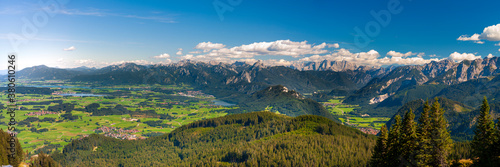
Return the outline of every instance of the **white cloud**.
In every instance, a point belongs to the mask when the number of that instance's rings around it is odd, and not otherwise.
[[[230,48],[220,48],[223,44],[219,44],[219,49],[215,49],[199,58],[223,59],[232,58],[252,58],[256,56],[268,55],[281,56],[287,56],[298,57],[303,55],[312,54],[323,54],[329,51],[323,49],[328,45],[324,43],[315,46],[307,43],[307,41],[297,42],[292,41],[288,40],[279,40],[271,42],[256,42],[251,44],[238,46]],[[214,47],[201,47],[197,46],[196,49],[204,49],[204,53]],[[201,43],[199,44],[208,45],[205,43]]]
[[[195,54],[199,54],[203,52],[200,51],[192,51],[188,53]]]
[[[481,40],[479,38],[480,35],[479,34],[475,34],[469,37],[467,35],[463,35],[458,38],[457,40],[464,41],[477,41]]]
[[[461,54],[457,52],[453,52],[455,53],[450,54],[449,59],[459,62],[465,60],[474,60],[480,58],[482,57],[480,56],[475,56],[474,54],[470,53],[461,53]]]
[[[475,34],[469,37],[470,36],[464,35],[460,36],[457,40],[464,41],[475,41],[475,43],[482,44],[485,42],[479,40],[497,41],[500,41],[500,24],[496,24],[498,25],[494,25],[486,27],[481,34]]]
[[[183,53],[182,54],[183,49],[181,48],[179,48],[177,53],[175,54],[178,55],[182,55]]]
[[[439,59],[424,59],[421,57],[415,57],[407,58],[403,57],[405,54],[394,52],[389,52],[388,55],[395,55],[395,56],[380,58],[380,54],[375,50],[371,50],[367,52],[352,53],[348,50],[342,48],[334,53],[322,56],[318,55],[315,55],[308,57],[300,59],[299,61],[311,61],[316,62],[325,60],[338,61],[346,61],[355,63],[359,65],[363,65],[376,66],[398,64],[402,65],[419,64],[423,64],[428,63],[432,61],[439,61]],[[413,53],[405,53],[408,55],[416,55]],[[421,53],[420,56],[424,56]]]
[[[339,48],[340,47],[338,43],[333,43],[335,44],[328,44],[326,45],[330,48]]]
[[[416,55],[416,53],[412,53],[411,51],[403,54],[403,53],[392,51],[390,51],[386,54],[393,57],[406,57],[414,55]]]
[[[268,66],[289,66],[293,64],[293,62],[292,61],[288,61],[283,59],[278,60],[274,59],[271,59],[267,60],[263,60],[263,63]]]
[[[74,46],[71,46],[71,47],[63,49],[65,51],[72,51],[76,49]]]
[[[500,48],[498,51],[500,52]]]
[[[221,49],[225,47],[227,45],[224,45],[219,43],[205,42],[201,42],[203,43],[199,43],[196,47],[195,45],[195,49],[200,49],[205,51],[203,52],[207,52],[213,49]]]
[[[165,53],[157,56],[155,56],[152,58],[159,59],[168,58],[171,56],[169,54]]]
[[[489,58],[493,58],[494,57],[491,53],[486,57]]]
[[[481,34],[479,38],[491,41],[500,41],[500,24],[495,25],[489,26],[484,29],[482,34]]]
[[[500,43],[496,44],[494,45],[496,46],[500,46]]]
[[[195,57],[191,54],[188,54],[184,56],[179,57],[183,60],[186,59],[191,59]]]

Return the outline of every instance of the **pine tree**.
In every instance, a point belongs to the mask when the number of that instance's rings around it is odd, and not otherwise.
[[[379,136],[376,142],[376,144],[374,148],[374,153],[371,159],[371,166],[376,167],[383,167],[387,166],[387,156],[388,148],[387,144],[388,136],[387,128],[385,125],[381,127]]]
[[[8,155],[9,153],[7,144],[8,144],[7,138],[8,134],[8,133],[3,131],[3,129],[0,129],[0,161],[0,165],[8,165]]]
[[[48,155],[44,153],[43,152],[43,151],[39,153],[37,158],[33,159],[32,165],[30,166],[35,167],[60,167],[61,165],[55,161]]]
[[[402,163],[406,166],[416,165],[415,155],[415,151],[417,147],[417,126],[415,120],[414,122],[415,116],[412,110],[410,110],[405,113],[402,124],[401,129],[401,142],[402,150],[401,154],[402,158]]]
[[[474,155],[479,158],[473,163],[482,166],[489,166],[492,164],[493,156],[493,149],[495,142],[495,130],[494,123],[491,117],[490,112],[490,108],[488,103],[486,97],[484,97],[483,103],[480,109],[480,114],[477,119],[477,123],[475,131],[475,135],[472,142],[473,150]]]
[[[437,97],[433,103],[430,111],[431,125],[431,130],[430,132],[431,140],[430,140],[432,148],[431,153],[431,160],[430,162],[431,166],[449,166],[448,159],[447,159],[453,144],[448,130],[447,129],[447,121],[444,117],[444,111],[441,107],[439,103]]]
[[[428,101],[426,101],[424,105],[423,110],[419,119],[419,123],[417,128],[418,138],[418,143],[416,159],[417,161],[417,166],[427,166],[430,164],[431,156],[430,152],[431,150],[430,134],[431,128],[431,124],[429,114],[431,108]]]
[[[496,141],[495,142],[496,144],[494,146],[494,151],[493,155],[495,159],[494,160],[495,164],[499,164],[497,165],[500,166],[500,116],[497,120],[495,132],[495,137]]]
[[[14,138],[15,142],[15,149],[14,156],[9,156],[8,159],[10,165],[15,166],[19,166],[19,165],[24,159],[24,153],[18,139],[9,135],[8,139],[10,142],[11,138]],[[8,152],[11,153],[10,151]],[[10,149],[10,145],[9,148]]]
[[[401,145],[400,141],[401,135],[401,118],[398,114],[395,117],[395,122],[392,126],[389,133],[388,138],[388,150],[386,162],[388,162],[388,166],[399,166],[399,165],[401,161]]]

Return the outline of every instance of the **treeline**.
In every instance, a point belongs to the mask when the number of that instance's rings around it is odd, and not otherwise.
[[[253,112],[242,114],[235,114],[222,117],[198,121],[182,126],[167,134],[142,140],[131,141],[127,140],[120,140],[95,134],[79,140],[74,140],[65,146],[62,153],[58,152],[52,154],[53,158],[64,166],[367,166],[376,140],[373,136],[365,134],[355,129],[337,123],[323,117],[307,115],[296,117],[290,117],[268,112]]]
[[[448,123],[444,116],[444,111],[436,98],[431,107],[426,100],[418,123],[414,121],[415,117],[411,109],[407,111],[403,118],[396,114],[395,122],[389,131],[385,126],[382,127],[374,149],[374,153],[370,162],[370,166],[467,166],[466,161],[459,161],[463,159],[473,158],[473,166],[500,166],[500,122],[497,123],[496,128],[490,114],[490,108],[487,102],[486,98],[484,98],[475,132],[474,140],[471,142],[461,142],[453,143],[450,137],[450,133],[448,129]]]
[[[168,114],[159,114],[155,112],[157,111],[151,110],[145,110],[143,111],[139,109],[136,109],[136,111],[132,111],[128,110],[125,106],[119,104],[114,107],[102,108],[100,108],[100,104],[96,103],[93,103],[86,106],[84,111],[92,114],[92,116],[96,116],[117,115],[121,115],[128,114],[132,117],[154,118],[158,118],[168,120],[172,120],[176,118]]]
[[[21,146],[19,141],[17,138],[13,137],[7,132],[3,131],[3,129],[0,129],[0,165],[9,165],[18,166],[24,159],[24,153]],[[16,147],[12,148],[11,148],[14,144],[15,146]],[[10,155],[13,154],[13,156]],[[13,143],[11,142],[14,141]],[[13,152],[10,151],[15,151]]]

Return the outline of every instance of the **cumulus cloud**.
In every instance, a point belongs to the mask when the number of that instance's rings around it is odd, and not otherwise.
[[[335,44],[328,44],[326,45],[330,48],[339,48],[340,47],[338,43],[333,43]]]
[[[479,38],[491,41],[500,41],[500,24],[495,25],[489,26],[484,29],[482,34],[481,34]]]
[[[457,40],[462,41],[477,41],[481,40],[479,38],[480,35],[479,34],[475,34],[469,37],[468,35],[464,35],[460,36]]]
[[[494,45],[496,46],[500,46],[500,43],[496,44]]]
[[[414,55],[416,55],[416,53],[412,53],[411,51],[406,53],[402,53],[394,51],[390,51],[385,55],[388,55],[394,57],[406,57]],[[418,55],[422,56],[421,54]]]
[[[63,49],[65,51],[72,51],[76,49],[74,46],[71,46],[71,47]]]
[[[226,45],[219,43],[205,42],[201,42],[203,43],[199,43],[196,47],[195,45],[195,49],[200,49],[204,51],[205,52],[207,52],[213,49],[221,49],[225,47]]]
[[[481,56],[475,56],[474,54],[470,53],[461,53],[455,52],[451,54],[450,53],[449,59],[451,59],[451,60],[459,62],[465,60],[473,60],[481,58]]]
[[[321,56],[322,55],[315,55],[308,57],[303,58],[298,61],[309,61],[316,62],[325,60],[338,61],[344,61],[353,62],[360,65],[378,66],[387,65],[399,64],[399,65],[422,64],[428,63],[432,61],[439,61],[439,59],[426,59],[422,58],[420,53],[420,57],[405,57],[405,55],[416,55],[410,52],[405,54],[392,51],[387,54],[392,57],[386,57],[380,58],[380,54],[377,51],[373,50],[366,52],[353,53],[348,50],[342,48],[337,51],[333,53]]]
[[[177,53],[176,51],[176,55],[182,55],[183,53],[182,54],[183,49],[181,48],[179,48],[178,51]]]
[[[489,58],[493,58],[494,57],[491,53],[486,57]]]
[[[112,65],[117,65],[125,63],[132,63],[140,65],[152,65],[160,63],[161,64],[169,63],[173,62],[169,59],[165,59],[164,61],[157,62],[153,62],[145,60],[138,60],[122,61],[108,62],[96,61],[92,59],[82,59],[80,60],[76,60],[72,62],[68,62],[68,65],[74,67],[86,66],[87,67],[93,67],[100,68]]]
[[[496,41],[500,41],[500,24],[496,24],[498,25],[494,25],[486,27],[481,34],[475,34],[469,37],[470,36],[464,35],[460,36],[457,40],[464,41],[473,41],[476,43],[481,44],[485,43],[484,42],[480,40]]]
[[[188,59],[192,59],[195,57],[191,54],[188,54],[184,56],[179,57],[183,60]]]
[[[278,40],[271,42],[256,42],[251,44],[232,47],[233,48],[224,48],[226,47],[211,50],[210,52],[204,55],[200,55],[200,58],[220,59],[251,58],[258,56],[267,55],[282,56],[286,56],[297,57],[310,54],[323,54],[329,51],[324,49],[328,44],[324,43],[317,45],[308,44],[307,41],[297,42],[292,41],[288,40]],[[211,48],[209,47],[200,47],[196,46],[197,49],[204,49],[204,53]],[[202,44],[206,45],[206,43],[201,43],[197,45]],[[223,46],[221,43],[219,46]]]
[[[170,55],[166,53],[163,53],[163,54],[156,56],[152,57],[156,59],[162,59],[171,57],[170,56]]]

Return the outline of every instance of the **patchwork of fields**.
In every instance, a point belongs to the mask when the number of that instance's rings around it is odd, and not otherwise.
[[[56,95],[26,94],[16,94],[19,110],[16,111],[16,131],[23,148],[31,153],[38,153],[39,151],[50,152],[56,149],[60,150],[73,139],[80,138],[93,133],[99,133],[118,138],[127,139],[139,139],[171,132],[176,128],[194,121],[223,116],[227,114],[222,110],[234,108],[215,105],[212,101],[216,99],[202,94],[190,95],[186,93],[182,97],[179,92],[189,92],[190,90],[183,87],[176,87],[172,86],[153,88],[142,90],[137,86],[132,89],[101,88],[97,89],[75,88],[66,88],[50,87],[55,92],[60,93],[102,95],[85,97]],[[90,112],[86,107],[94,103],[100,104],[96,111],[104,111],[98,114]],[[10,118],[5,118],[6,114],[2,114],[0,121],[0,128],[7,129],[6,124]],[[7,99],[7,94],[1,93],[0,98]],[[8,103],[4,100],[0,102],[5,107]],[[62,107],[68,107],[72,109],[66,109]]]

